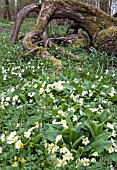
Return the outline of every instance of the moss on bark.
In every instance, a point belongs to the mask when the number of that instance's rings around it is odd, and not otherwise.
[[[112,17],[104,12],[100,9],[88,4],[80,2],[77,0],[44,0],[42,4],[41,5],[41,10],[39,6],[39,11],[40,11],[38,16],[36,25],[32,31],[26,34],[26,35],[23,40],[23,44],[26,50],[31,51],[38,49],[38,52],[41,57],[45,56],[52,61],[53,61],[54,65],[59,69],[56,70],[60,70],[62,66],[61,61],[53,57],[48,53],[44,47],[39,47],[32,42],[32,40],[35,36],[39,37],[39,36],[43,38],[43,32],[44,32],[47,25],[52,19],[68,19],[73,20],[78,23],[79,27],[86,31],[90,39],[91,45],[98,49],[104,50],[110,53],[116,53],[117,49],[117,18]],[[20,20],[20,24],[22,23],[23,18],[27,13],[28,11],[32,10],[32,8],[37,10],[37,6],[33,5],[33,7],[27,8],[25,13],[22,15],[22,19]],[[17,40],[17,33],[14,29],[14,33]],[[18,30],[20,26],[20,25],[18,25]],[[62,50],[57,47],[60,51]],[[16,23],[18,24],[18,19]]]
[[[110,27],[107,29],[100,31],[96,37],[94,45],[96,49],[97,48],[98,50],[102,50],[105,51],[110,54],[115,53],[113,54],[117,55],[117,26],[113,27],[114,26]]]

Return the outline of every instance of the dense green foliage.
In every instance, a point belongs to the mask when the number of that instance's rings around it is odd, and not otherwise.
[[[71,45],[66,48],[82,57],[82,62],[78,62],[77,60],[72,60],[56,52],[54,48],[49,51],[62,60],[63,68],[56,76],[53,76],[54,69],[51,62],[45,60],[34,54],[25,59],[20,56],[24,53],[22,44],[19,42],[14,45],[9,44],[9,37],[11,28],[13,24],[6,21],[0,21],[0,29],[2,32],[0,35],[0,58],[1,62],[0,73],[1,80],[0,85],[0,165],[0,170],[9,170],[13,169],[22,170],[69,170],[73,169],[80,170],[112,170],[114,166],[117,169],[117,145],[116,141],[117,121],[117,76],[117,70],[115,66],[117,61],[117,59],[104,53],[100,53],[92,48],[90,54],[85,53],[78,46]],[[32,21],[28,20],[28,22],[24,22],[19,35],[21,35],[28,31],[33,23]],[[50,31],[58,33],[57,30],[62,31],[62,29],[56,29],[54,28]]]

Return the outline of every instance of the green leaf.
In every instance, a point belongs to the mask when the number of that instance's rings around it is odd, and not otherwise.
[[[85,126],[88,127],[89,131],[90,129],[90,132],[94,139],[95,139],[97,130],[97,126],[96,123],[93,122],[89,120],[86,120],[84,123]]]
[[[61,131],[55,129],[51,127],[51,128],[48,129],[45,134],[48,140],[49,140],[54,143],[57,136],[61,134]]]
[[[68,105],[65,103],[63,104],[62,105],[62,109],[64,112],[68,109]]]
[[[65,117],[67,122],[70,129],[73,128],[73,124],[70,118],[68,117],[70,116],[66,117]]]
[[[62,134],[69,134],[70,132],[70,128],[69,128],[62,130]]]
[[[90,109],[86,109],[84,112],[89,116],[89,114],[92,118],[94,114],[93,113]]]
[[[72,146],[73,149],[75,149],[79,143],[85,136],[82,136],[76,140]]]
[[[65,89],[69,90],[73,90],[73,86],[72,88],[68,83],[63,83],[63,85],[65,88]]]
[[[112,132],[105,132],[96,137],[96,140],[103,139],[101,140],[106,140],[112,136]]]
[[[70,142],[74,142],[78,137],[78,134],[76,129],[75,128],[71,128],[70,131],[69,140]]]
[[[53,103],[53,99],[51,98],[47,98],[47,102],[49,103]]]
[[[71,86],[75,88],[76,89],[78,89],[78,85],[74,82],[71,82],[70,85]]]
[[[101,134],[103,130],[103,124],[99,124],[97,130],[97,135]]]
[[[93,138],[95,138],[100,134],[102,133],[103,129],[103,124],[98,124],[92,121],[88,120],[87,119],[84,123],[85,126],[89,128],[91,135],[92,133]]]
[[[110,100],[113,102],[117,102],[117,95],[113,96]]]
[[[82,93],[83,92],[83,88],[79,86],[77,86],[79,85],[74,82],[71,82],[70,85],[76,89],[76,91],[77,89],[79,93]]]
[[[35,144],[39,143],[41,138],[43,137],[43,134],[40,134],[38,135],[34,138],[32,139],[32,143]]]
[[[105,157],[108,162],[113,162],[111,161],[117,162],[117,152],[113,152],[113,153],[106,154],[106,156]]]
[[[84,86],[83,84],[84,88],[84,89],[89,90],[91,89],[92,83],[92,82],[85,79],[84,82]]]
[[[101,139],[100,139],[98,140],[97,140],[91,144],[92,147],[94,151],[100,153],[104,151],[104,149],[106,149],[112,146],[112,142],[108,140],[105,140],[105,141]]]
[[[27,100],[25,95],[23,94],[19,94],[19,98],[23,101],[25,102]]]
[[[77,109],[81,109],[83,107],[81,105],[77,104],[74,106],[73,107],[73,108],[76,112]]]

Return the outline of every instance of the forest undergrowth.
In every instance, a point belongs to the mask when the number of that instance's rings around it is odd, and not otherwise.
[[[20,41],[13,45],[9,43],[11,29],[13,26],[13,21],[2,20],[0,23],[0,77],[0,170],[54,170],[70,170],[74,169],[79,170],[117,170],[117,142],[116,138],[117,126],[117,59],[113,56],[109,56],[104,52],[99,52],[92,48],[90,54],[83,51],[79,46],[71,45],[66,47],[68,50],[82,57],[82,62],[68,58],[57,52],[54,48],[49,50],[51,53],[62,61],[62,70],[55,76],[53,76],[54,67],[50,61],[42,59],[35,53],[24,59],[20,56],[25,53],[21,41]],[[32,19],[26,19],[21,28],[19,35],[23,35],[31,29],[35,21]],[[58,33],[62,34],[65,29],[64,27],[55,27],[50,30],[53,33]]]

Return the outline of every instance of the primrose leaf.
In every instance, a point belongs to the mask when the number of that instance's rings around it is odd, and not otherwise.
[[[91,144],[92,147],[94,151],[100,153],[104,151],[104,149],[107,149],[112,146],[112,142],[108,140],[105,140],[105,141],[101,139],[100,139],[98,140],[97,140]]]

